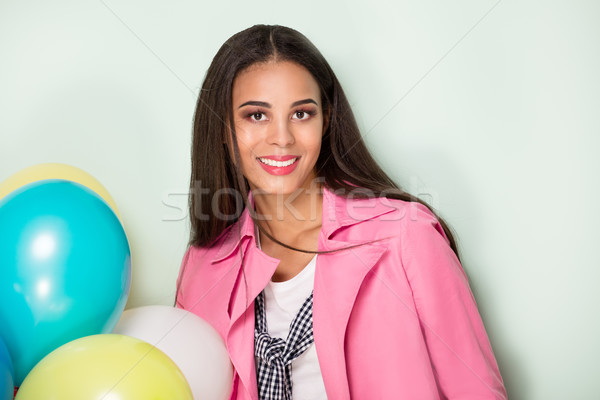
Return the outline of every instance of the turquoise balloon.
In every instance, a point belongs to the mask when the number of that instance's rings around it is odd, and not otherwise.
[[[112,332],[125,306],[131,282],[131,259],[128,241],[119,219],[101,197],[83,185],[67,180],[51,179],[38,181],[21,187],[0,200],[0,335],[9,350],[15,371],[15,384],[20,385],[28,373],[42,358],[61,345],[84,336]]]
[[[12,400],[14,393],[14,373],[11,359],[9,355],[8,350],[5,345],[2,339],[0,339],[0,400]]]

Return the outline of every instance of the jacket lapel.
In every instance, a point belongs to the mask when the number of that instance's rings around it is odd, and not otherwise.
[[[232,310],[230,326],[227,338],[227,344],[232,361],[243,384],[248,390],[252,399],[258,398],[254,353],[254,324],[255,320],[254,305],[254,300],[267,284],[276,270],[279,260],[270,257],[260,251],[255,245],[249,241],[244,260],[245,277],[246,285],[244,281],[244,275],[240,269],[238,279],[232,294]],[[252,265],[252,271],[247,270]]]
[[[347,379],[344,344],[347,324],[362,282],[388,248],[385,241],[366,244],[337,252],[320,254],[317,258],[313,304],[313,330],[318,357],[327,392],[329,398],[350,399],[349,384]],[[393,211],[393,207],[385,206],[377,199],[352,200],[345,197],[337,196],[325,188],[323,198],[322,226],[319,239],[319,251],[327,251],[367,242],[371,239],[364,231],[358,240],[342,240],[335,237],[340,228],[348,227],[387,213]]]
[[[344,341],[347,324],[357,294],[364,278],[386,250],[385,246],[370,244],[330,254],[322,254],[317,257],[317,266],[315,274],[315,284],[313,296],[313,331],[316,349],[328,397],[338,399],[350,399],[349,387],[346,372]],[[321,241],[321,246],[324,250],[327,242]]]
[[[232,363],[244,387],[248,390],[251,399],[258,399],[257,384],[254,357],[254,300],[269,282],[277,267],[279,260],[268,256],[257,248],[254,230],[254,222],[246,208],[235,225],[230,226],[218,251],[212,262],[216,268],[218,264],[226,265],[227,270],[233,269],[236,278],[231,281],[228,292],[228,312],[230,318],[226,338],[226,343]],[[237,390],[242,393],[243,398],[247,398],[241,387]],[[249,202],[253,207],[253,199],[250,192]]]

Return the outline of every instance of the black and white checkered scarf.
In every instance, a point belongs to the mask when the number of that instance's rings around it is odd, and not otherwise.
[[[292,400],[291,365],[292,361],[302,354],[314,341],[313,337],[312,320],[313,293],[306,299],[299,311],[290,324],[290,329],[286,340],[279,338],[273,338],[268,334],[267,327],[264,295],[262,291],[255,300],[255,356],[257,356],[257,373],[259,400]]]

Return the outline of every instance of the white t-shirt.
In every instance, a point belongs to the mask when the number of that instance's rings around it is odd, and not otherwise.
[[[265,299],[265,308],[268,334],[272,337],[278,337],[286,340],[292,320],[298,313],[302,305],[313,289],[317,254],[316,254],[306,267],[294,277],[284,282],[276,282],[270,281],[264,289]],[[299,356],[291,363],[292,398],[296,400],[319,400],[327,398],[315,347],[314,342]]]

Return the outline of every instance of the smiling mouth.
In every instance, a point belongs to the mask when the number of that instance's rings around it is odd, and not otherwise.
[[[265,158],[258,158],[259,161],[266,165],[272,166],[275,167],[286,167],[291,165],[297,161],[299,157],[297,157],[284,161],[277,161]]]

